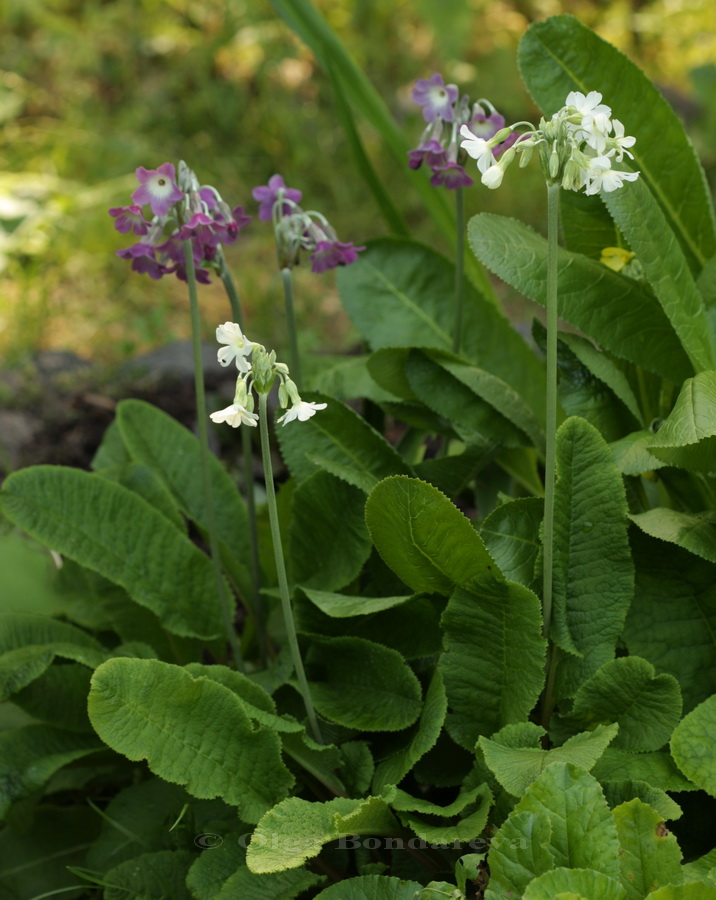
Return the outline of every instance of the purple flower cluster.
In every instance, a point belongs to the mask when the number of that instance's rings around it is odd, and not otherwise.
[[[311,268],[314,273],[321,273],[329,269],[347,265],[357,260],[358,254],[366,247],[357,247],[350,243],[339,241],[335,231],[323,215],[314,211],[306,212],[298,205],[303,196],[299,190],[287,187],[282,176],[276,173],[269,180],[267,185],[255,188],[252,193],[255,200],[259,202],[259,219],[273,222],[276,238],[280,267],[290,269],[299,263],[302,251],[310,253]]]
[[[164,163],[154,171],[140,167],[135,171],[140,185],[132,194],[133,205],[110,209],[109,213],[115,220],[115,228],[122,234],[132,233],[141,238],[139,242],[117,252],[118,256],[131,261],[132,269],[156,279],[172,273],[186,282],[184,242],[191,241],[197,282],[210,283],[209,270],[219,271],[222,264],[220,246],[234,243],[240,231],[250,220],[241,207],[230,208],[213,187],[200,186],[193,172],[181,162],[177,179],[174,164]],[[141,208],[149,205],[153,218],[146,219]]]
[[[437,72],[429,79],[418,79],[412,93],[413,102],[422,107],[424,120],[428,123],[416,148],[408,152],[408,161],[410,169],[418,169],[424,164],[432,171],[431,184],[454,190],[458,188],[471,186],[474,182],[458,160],[462,156],[459,143],[461,126],[467,124],[472,132],[488,140],[505,126],[505,120],[487,100],[481,100],[472,104],[466,95],[459,97],[458,86],[451,84],[445,85],[443,77]],[[517,140],[517,135],[511,135],[493,151],[496,158]]]

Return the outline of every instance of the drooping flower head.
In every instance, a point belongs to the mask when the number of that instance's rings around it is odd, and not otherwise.
[[[462,147],[477,163],[482,183],[491,189],[500,186],[506,169],[519,154],[521,165],[526,164],[534,151],[539,154],[547,181],[551,184],[559,183],[565,189],[584,192],[589,195],[617,190],[626,182],[637,180],[639,172],[614,169],[614,162],[621,163],[625,155],[634,158],[629,149],[635,144],[635,138],[625,135],[624,125],[617,119],[612,120],[612,108],[602,103],[602,95],[594,90],[586,94],[574,91],[567,95],[564,106],[549,119],[541,119],[538,128],[528,122],[520,122],[503,129],[487,139],[471,126],[461,126]],[[496,151],[497,141],[502,141],[501,151],[505,154],[498,160]],[[518,131],[521,126],[527,126],[528,130]]]
[[[418,170],[424,163],[431,171],[431,184],[453,190],[472,185],[474,181],[464,168],[465,144],[460,145],[459,138],[463,127],[470,124],[475,138],[485,142],[504,127],[504,119],[487,100],[480,100],[472,105],[467,95],[459,98],[457,87],[453,85],[445,85],[442,76],[436,73],[429,79],[418,79],[412,93],[413,100],[423,108],[423,115],[428,123],[416,148],[408,152],[409,167]],[[494,161],[505,148],[498,143],[491,148],[490,161]]]
[[[303,401],[296,385],[290,377],[288,366],[276,360],[274,351],[268,352],[263,345],[248,340],[237,323],[226,322],[216,328],[217,342],[226,345],[217,350],[218,361],[225,367],[235,360],[238,372],[233,403],[225,408],[210,414],[210,418],[217,423],[225,423],[236,429],[242,424],[252,427],[257,426],[258,416],[254,411],[255,405],[254,390],[265,395],[271,391],[277,378],[279,382],[278,395],[280,407],[286,411],[277,421],[284,425],[295,420],[304,422],[321,410],[326,408],[327,404]]]
[[[177,175],[173,164],[166,162],[153,171],[140,166],[136,171],[139,187],[131,194],[134,205],[109,209],[110,214],[115,220],[115,228],[122,233],[132,232],[142,238],[141,242],[117,252],[120,257],[131,260],[133,270],[146,273],[155,279],[174,273],[181,280],[187,280],[184,242],[190,241],[197,282],[210,283],[209,270],[222,274],[224,264],[222,245],[232,244],[250,219],[239,205],[232,210],[213,186],[200,185],[194,173],[181,161]],[[150,207],[151,219],[144,218],[142,206]]]
[[[314,273],[321,273],[329,269],[350,264],[358,259],[358,253],[366,248],[339,241],[334,229],[323,215],[315,211],[304,211],[298,204],[302,197],[301,191],[286,186],[281,175],[273,175],[266,186],[256,187],[252,192],[255,199],[260,203],[259,218],[273,222],[280,268],[290,269],[299,264],[303,253],[310,254],[311,268]]]

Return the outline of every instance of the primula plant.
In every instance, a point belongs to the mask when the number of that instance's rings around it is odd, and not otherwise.
[[[287,305],[290,366],[251,337],[223,251],[247,221],[183,165],[140,170],[131,206],[110,210],[119,231],[141,239],[125,255],[137,271],[186,279],[195,336],[197,435],[142,400],[124,400],[93,461],[92,472],[43,465],[15,472],[1,486],[2,513],[56,560],[52,610],[0,615],[0,686],[5,700],[0,738],[0,849],[8,859],[2,900],[38,900],[51,896],[191,900],[714,900],[716,892],[716,454],[716,222],[701,167],[674,112],[634,64],[569,16],[532,24],[520,43],[519,70],[541,114],[538,124],[508,121],[484,98],[473,104],[438,74],[417,78],[413,96],[427,127],[415,150],[307,0],[274,1],[327,70],[360,172],[396,235],[356,245],[339,241],[324,215],[301,209],[302,195],[276,174],[254,192],[258,221],[273,224]],[[341,302],[363,338],[360,353],[315,359],[303,380],[293,318],[292,271],[306,255],[315,273],[335,266]],[[452,259],[408,237],[345,111],[352,105],[377,129],[456,250]],[[548,197],[545,235],[500,215],[479,213],[462,226],[462,199],[451,216],[444,187],[474,204],[532,157],[540,161]],[[201,378],[199,282],[211,271],[225,285],[231,316],[216,328],[218,360],[237,380],[210,413]],[[488,271],[548,311],[525,341],[500,310]],[[231,441],[238,432],[243,454],[237,465]],[[210,453],[208,427],[225,453]]]

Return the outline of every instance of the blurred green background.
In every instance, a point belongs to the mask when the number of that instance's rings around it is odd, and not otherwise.
[[[216,185],[228,202],[256,211],[250,191],[277,171],[304,193],[304,207],[320,209],[333,223],[341,239],[360,242],[388,231],[355,170],[339,122],[329,82],[308,51],[277,16],[268,0],[0,0],[0,366],[38,349],[68,349],[108,364],[190,333],[185,285],[165,277],[160,283],[132,272],[114,251],[133,242],[114,230],[106,208],[130,203],[135,168],[184,158],[204,182]],[[517,73],[516,44],[531,21],[567,11],[628,54],[656,82],[683,119],[714,185],[716,144],[716,18],[712,0],[411,0],[317,0],[316,4],[377,88],[410,141],[416,143],[424,123],[409,97],[414,81],[438,71],[472,97],[489,97],[509,121],[536,116]],[[282,300],[270,225],[254,220],[228,254],[245,306],[250,337],[283,349]],[[329,346],[334,353],[356,339],[340,307],[331,274],[316,276],[306,269],[297,273],[299,320],[305,347]],[[380,136],[358,121],[371,159],[418,238],[449,249],[422,209],[413,181],[427,175],[397,168],[382,148]],[[534,165],[492,193],[478,184],[466,193],[467,214],[486,210],[515,215],[540,227],[544,192]],[[207,335],[230,314],[219,284],[200,290]]]

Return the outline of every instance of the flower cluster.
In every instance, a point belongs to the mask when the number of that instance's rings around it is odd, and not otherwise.
[[[592,195],[601,191],[610,192],[622,187],[624,182],[637,180],[639,173],[615,168],[613,164],[622,162],[625,155],[633,159],[630,149],[635,143],[635,138],[625,135],[624,125],[617,119],[612,119],[611,108],[601,103],[602,95],[594,90],[586,95],[575,91],[568,94],[563,107],[548,120],[541,119],[538,129],[528,122],[519,122],[501,130],[487,140],[464,124],[460,130],[463,139],[461,145],[471,157],[476,160],[483,184],[490,188],[497,188],[501,183],[506,169],[514,160],[517,154],[521,154],[520,165],[526,165],[535,149],[538,153],[549,184],[559,183],[566,189],[576,191],[584,190],[585,194]],[[495,149],[513,135],[517,136],[511,148],[498,160]],[[515,132],[521,126],[529,126],[529,131]]]
[[[327,404],[302,401],[296,385],[289,376],[289,368],[283,363],[277,362],[274,351],[268,352],[263,345],[248,340],[237,323],[227,322],[216,329],[216,340],[224,346],[217,351],[218,360],[224,366],[228,366],[234,359],[239,373],[237,378],[234,400],[230,406],[211,414],[210,418],[217,423],[225,422],[236,429],[242,424],[255,427],[259,416],[254,412],[255,404],[252,388],[263,394],[269,393],[277,376],[279,380],[278,398],[281,408],[287,410],[277,421],[285,425],[294,420],[306,421],[318,411],[326,408]]]
[[[334,229],[323,215],[315,211],[305,211],[298,205],[303,196],[299,190],[287,187],[281,175],[277,174],[270,178],[268,184],[253,189],[253,198],[259,202],[259,219],[273,222],[279,258],[279,267],[290,269],[299,264],[301,252],[310,253],[311,268],[314,273],[321,273],[329,269],[350,264],[358,259],[358,253],[366,248],[339,241]]]
[[[490,139],[504,128],[505,120],[487,100],[482,99],[472,104],[466,95],[459,97],[458,87],[453,84],[446,85],[440,73],[435,73],[428,79],[417,80],[411,97],[422,109],[427,125],[421,137],[419,145],[408,153],[410,169],[419,169],[424,162],[432,171],[431,185],[455,189],[472,185],[473,181],[459,161],[460,148],[457,144],[462,127],[469,127],[471,132],[486,140]],[[514,134],[495,145],[495,157],[499,155],[516,141],[518,136]]]
[[[109,209],[117,230],[124,234],[133,233],[141,239],[136,243],[116,253],[122,258],[132,260],[132,270],[147,273],[155,280],[171,273],[186,281],[184,241],[191,241],[197,282],[209,283],[209,269],[221,273],[223,264],[221,245],[233,244],[241,230],[250,220],[241,206],[231,209],[214,187],[200,185],[194,173],[181,161],[177,177],[173,163],[163,163],[155,171],[139,167],[136,171],[139,187],[130,195],[134,205]],[[149,206],[152,215],[151,219],[144,218],[143,206]]]

